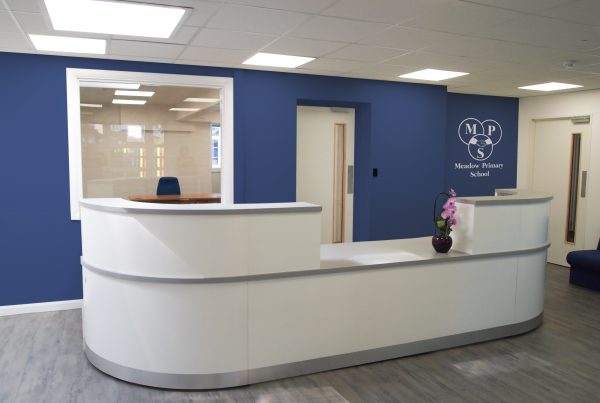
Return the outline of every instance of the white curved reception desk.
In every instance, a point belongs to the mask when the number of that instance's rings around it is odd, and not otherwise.
[[[551,196],[515,192],[507,196],[458,199],[460,223],[455,233],[456,249],[447,254],[435,254],[428,238],[352,243],[320,246],[320,207],[304,203],[233,205],[168,205],[146,204],[117,199],[88,199],[81,202],[84,288],[83,321],[84,344],[87,357],[98,369],[123,380],[150,386],[181,389],[209,389],[235,386],[383,360],[523,333],[537,327],[542,321],[549,204]]]

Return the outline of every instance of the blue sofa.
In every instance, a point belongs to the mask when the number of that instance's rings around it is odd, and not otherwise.
[[[572,284],[600,291],[600,240],[597,249],[598,250],[590,250],[574,251],[569,253],[566,258],[571,267],[569,281]]]

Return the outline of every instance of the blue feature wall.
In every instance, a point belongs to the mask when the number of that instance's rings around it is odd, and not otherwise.
[[[516,170],[516,151],[517,103],[514,99],[447,94],[445,87],[380,81],[180,65],[6,53],[0,52],[0,106],[2,145],[0,164],[0,180],[2,192],[0,199],[0,306],[81,298],[81,243],[79,222],[70,221],[65,68],[67,67],[234,77],[235,180],[235,202],[282,202],[295,200],[296,105],[350,106],[356,108],[356,129],[354,235],[355,241],[425,236],[431,233],[431,203],[434,195],[452,183],[462,193],[489,193],[490,188],[508,185]],[[506,162],[502,175],[476,182],[459,182],[449,164],[455,158],[467,159],[451,134],[454,117],[475,114],[481,119],[501,116],[503,132],[515,131],[493,150]],[[373,178],[372,169],[377,168],[380,174]]]
[[[446,163],[445,168],[447,185],[455,189],[461,196],[486,195],[493,195],[496,188],[512,188],[516,186],[517,164],[518,98],[470,95],[449,93],[447,107]]]

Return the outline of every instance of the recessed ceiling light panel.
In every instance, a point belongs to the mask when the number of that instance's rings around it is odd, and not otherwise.
[[[198,103],[211,103],[218,102],[221,100],[218,98],[187,98],[183,101],[185,102]]]
[[[259,52],[242,63],[244,64],[253,65],[275,67],[295,68],[307,63],[316,59],[312,57],[308,57],[285,55],[279,54],[265,53]]]
[[[135,36],[159,38],[169,38],[186,12],[185,8],[145,4],[110,1],[86,0],[44,0],[50,19],[55,30],[108,34],[116,35]]]
[[[36,49],[42,51],[73,53],[100,54],[106,54],[106,41],[102,39],[96,39],[60,36],[40,35],[36,35],[30,34],[29,37]]]
[[[459,72],[443,70],[433,69],[426,69],[398,76],[401,78],[415,79],[429,81],[440,81],[470,74],[466,72]]]
[[[146,104],[147,101],[145,100],[140,100],[120,99],[113,99],[112,103],[115,104],[137,105],[142,105]]]
[[[156,92],[150,91],[141,91],[121,90],[116,90],[115,93],[116,96],[122,96],[143,97],[152,97],[155,93]]]
[[[551,82],[539,84],[529,86],[517,87],[520,89],[540,91],[554,91],[567,89],[578,88],[582,87],[582,85],[569,84],[565,83]]]
[[[174,107],[169,109],[170,111],[183,112],[196,112],[200,110],[201,109],[195,108],[178,108]]]
[[[80,107],[97,108],[101,108],[104,106],[101,104],[92,104],[82,103],[81,102]]]

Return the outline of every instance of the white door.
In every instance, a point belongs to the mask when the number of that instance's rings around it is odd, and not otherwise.
[[[569,119],[557,120],[539,121],[535,122],[534,149],[534,156],[532,178],[532,189],[551,194],[554,196],[551,206],[549,228],[549,237],[551,244],[548,254],[548,262],[560,265],[567,266],[566,256],[570,251],[583,249],[585,229],[585,198],[587,174],[589,163],[590,139],[590,124],[575,124]]]
[[[297,150],[296,195],[297,200],[321,205],[323,209],[321,218],[321,243],[352,242],[354,170],[354,141],[355,111],[351,108],[338,108],[297,106]]]

